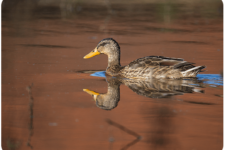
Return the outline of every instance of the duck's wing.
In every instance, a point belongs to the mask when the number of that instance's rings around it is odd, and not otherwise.
[[[133,61],[127,66],[128,68],[133,69],[149,67],[165,66],[169,66],[175,69],[181,69],[179,70],[184,71],[186,70],[194,67],[193,63],[185,61],[181,58],[174,58],[159,56],[149,56],[141,58],[140,58]]]

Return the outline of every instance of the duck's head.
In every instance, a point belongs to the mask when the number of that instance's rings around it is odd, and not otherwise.
[[[109,59],[113,58],[112,57],[116,58],[117,56],[119,59],[120,53],[120,49],[119,45],[114,39],[110,38],[106,38],[102,40],[98,43],[98,44],[94,50],[93,50],[88,54],[83,57],[85,59],[87,59],[95,56],[100,54],[104,54],[108,55]]]

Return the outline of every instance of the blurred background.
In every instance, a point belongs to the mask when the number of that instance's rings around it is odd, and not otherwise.
[[[222,149],[223,122],[223,86],[205,86],[205,94],[187,94],[166,99],[155,99],[137,95],[124,85],[120,87],[121,97],[117,107],[111,111],[107,111],[97,108],[91,96],[84,93],[81,89],[86,88],[102,93],[107,93],[107,82],[101,77],[92,77],[84,72],[96,70],[105,70],[107,66],[107,57],[102,55],[83,61],[83,56],[93,50],[101,39],[110,37],[115,39],[121,47],[121,65],[126,65],[138,58],[153,55],[182,58],[188,61],[207,66],[205,74],[223,74],[223,5],[221,0],[97,0],[93,1],[89,0],[3,0],[2,5],[2,149],[7,150],[17,150],[34,149],[39,150],[64,149],[68,150],[77,149],[81,150],[96,149],[110,150],[119,149],[138,149],[142,150],[149,149],[205,149]]]

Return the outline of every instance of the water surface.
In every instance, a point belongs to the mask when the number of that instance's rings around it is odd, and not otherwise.
[[[223,65],[223,36],[222,3],[218,0],[200,2],[172,1],[168,3],[157,1],[133,1],[129,3],[117,1],[98,1],[94,3],[87,0],[83,1],[32,1],[25,0],[15,1],[3,0],[2,11],[2,149],[17,150],[35,149],[40,150],[68,150],[73,149],[86,150],[127,149],[131,150],[166,149],[180,149],[184,150],[195,149],[222,149],[223,125],[223,80],[221,76]],[[199,75],[196,81],[159,82],[154,81],[142,82],[131,81],[122,79],[118,81],[113,78],[105,78],[104,71],[107,66],[107,59],[106,55],[100,55],[87,60],[82,59],[85,55],[95,48],[100,39],[112,37],[121,45],[121,64],[126,65],[138,58],[151,55],[156,55],[181,58],[199,65],[207,65],[206,71]],[[108,92],[109,85],[119,90],[119,98],[112,95],[116,103],[111,109],[107,110],[98,107],[103,105],[104,100],[100,100],[97,107],[94,98],[82,90],[87,89],[103,94]]]

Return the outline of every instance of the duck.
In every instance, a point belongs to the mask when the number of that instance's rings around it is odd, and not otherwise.
[[[108,56],[108,65],[106,69],[106,74],[110,76],[127,78],[130,79],[147,79],[151,78],[162,79],[168,78],[166,79],[177,79],[192,78],[196,78],[196,75],[200,72],[204,72],[201,70],[205,68],[205,66],[194,66],[194,63],[188,62],[181,58],[173,58],[161,56],[148,56],[134,60],[129,64],[125,66],[121,66],[120,61],[120,47],[118,43],[112,38],[105,38],[98,43],[95,49],[83,57],[84,59],[88,59],[95,56],[102,54],[104,54]]]

